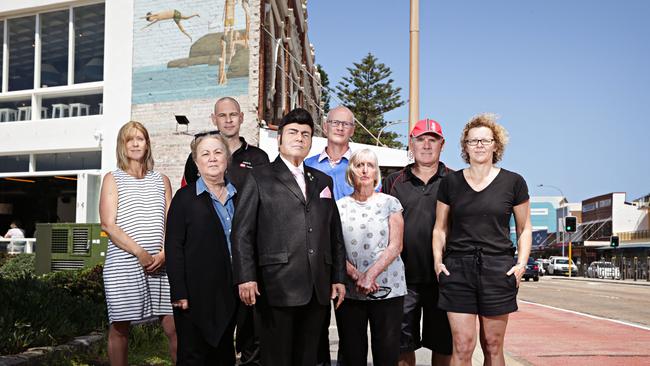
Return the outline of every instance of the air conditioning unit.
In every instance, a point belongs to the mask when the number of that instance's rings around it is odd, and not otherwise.
[[[104,263],[108,242],[108,235],[101,230],[100,224],[53,223],[36,224],[36,256],[35,261],[36,271],[38,275],[53,271],[72,270],[89,267]]]

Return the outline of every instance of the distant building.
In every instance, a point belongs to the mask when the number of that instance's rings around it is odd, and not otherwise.
[[[567,202],[565,198],[560,196],[530,196],[531,221],[534,235],[533,242],[533,247],[544,247],[550,244],[549,240],[553,237],[548,234],[557,232],[560,225],[557,219],[557,210]],[[514,216],[510,219],[510,236],[514,246],[516,244],[516,232]]]

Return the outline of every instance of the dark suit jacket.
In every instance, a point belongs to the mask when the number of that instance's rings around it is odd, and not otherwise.
[[[201,330],[206,341],[216,348],[224,332],[233,319],[236,308],[236,292],[233,284],[232,269],[224,230],[212,204],[210,196],[206,191],[196,196],[196,183],[192,183],[178,190],[171,203],[168,214],[165,241],[166,265],[171,291],[171,302],[188,298],[190,319]]]
[[[257,281],[261,295],[270,306],[300,306],[308,303],[315,291],[318,302],[323,305],[328,305],[332,283],[342,283],[345,275],[345,250],[338,210],[333,197],[332,179],[323,172],[304,166],[307,197],[306,201],[288,166],[278,157],[273,163],[253,169],[239,193],[238,209],[235,214],[232,233],[234,283],[239,284],[250,281]],[[330,190],[332,198],[321,198],[320,194],[326,187]]]

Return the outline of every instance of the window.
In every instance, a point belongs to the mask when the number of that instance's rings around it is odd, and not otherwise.
[[[20,17],[7,20],[8,36],[7,42],[9,51],[8,90],[11,91],[33,89],[34,85],[34,65],[35,43],[35,16]]]
[[[583,205],[582,213],[583,212],[589,212],[595,210],[597,207],[596,203],[590,203]]]
[[[104,4],[97,4],[88,6],[80,7],[74,9],[75,59],[75,68],[74,83],[80,83],[98,81],[103,80],[104,50]]]
[[[29,155],[16,155],[14,156],[0,156],[0,173],[17,172],[25,172],[29,171]]]
[[[607,199],[605,200],[601,200],[598,205],[598,207],[607,207],[611,206],[611,199]]]
[[[20,15],[0,21],[0,55],[4,48],[10,52],[0,58],[0,122],[22,121],[66,117],[76,117],[103,113],[103,92],[105,7],[104,3],[70,7],[35,14]]]
[[[5,42],[4,41],[4,21],[0,20],[0,94],[3,90],[3,72],[4,52],[4,48],[3,46]]]
[[[543,216],[548,215],[548,209],[546,208],[531,208],[531,215],[534,216]]]
[[[92,151],[90,152],[53,153],[51,154],[39,154],[35,155],[35,159],[36,171],[53,171],[70,170],[93,169],[101,169],[101,151]]]
[[[48,87],[66,85],[68,84],[68,72],[69,20],[69,10],[63,10],[54,12],[46,13],[40,15],[41,27],[40,26],[41,36],[41,87]]]

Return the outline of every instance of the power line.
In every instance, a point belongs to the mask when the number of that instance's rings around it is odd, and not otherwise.
[[[341,105],[345,105],[336,94],[334,90],[328,87],[323,86],[319,80],[303,65],[301,61],[296,58],[289,50],[285,48],[279,40],[275,39],[274,35],[269,32],[268,28],[264,25],[262,25],[262,29],[270,36],[271,40],[284,50],[294,62],[298,64],[300,69],[301,69],[311,77],[322,90],[326,90],[330,92],[330,97],[335,98]],[[354,121],[358,124],[377,142],[383,146],[387,147],[384,143],[380,141],[378,137],[373,134],[370,130],[355,117],[353,117]],[[286,72],[280,65],[276,63],[276,65],[283,70],[284,74],[288,76]],[[319,110],[323,111],[321,107],[319,106]]]

